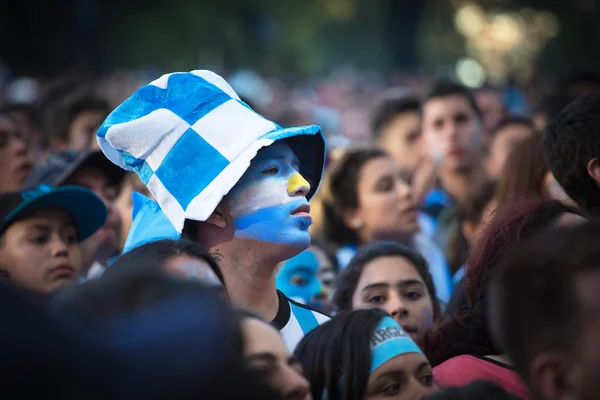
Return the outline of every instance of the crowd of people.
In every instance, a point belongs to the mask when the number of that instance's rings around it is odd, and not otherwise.
[[[39,92],[26,85],[5,93],[0,115],[0,292],[6,320],[1,330],[0,391],[12,396],[42,395],[53,398],[102,398],[421,399],[591,399],[600,394],[594,376],[599,360],[596,320],[600,319],[600,274],[595,235],[600,234],[600,120],[600,81],[587,74],[558,88],[536,106],[514,110],[504,89],[488,86],[474,91],[451,81],[438,81],[414,91],[398,88],[372,93],[377,84],[354,82],[355,100],[344,98],[334,86],[321,85],[314,104],[306,104],[307,95],[284,100],[277,88],[246,74],[224,78],[209,70],[159,75],[114,97],[92,84],[63,82]]]

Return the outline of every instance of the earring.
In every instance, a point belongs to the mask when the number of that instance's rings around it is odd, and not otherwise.
[[[360,229],[364,226],[364,222],[361,220],[356,220],[355,222],[354,220],[353,227],[355,229]]]

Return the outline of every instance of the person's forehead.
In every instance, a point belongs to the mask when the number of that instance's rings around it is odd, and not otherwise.
[[[464,96],[460,94],[450,94],[450,95],[439,97],[435,97],[424,103],[423,110],[423,114],[424,118],[439,116],[443,114],[450,114],[459,111],[474,111],[468,99]]]
[[[288,353],[287,349],[279,333],[273,327],[266,323],[255,318],[244,318],[242,321],[242,327],[245,338],[247,354],[267,352],[277,356],[286,356]]]
[[[281,159],[293,161],[297,162],[298,159],[293,151],[289,145],[284,141],[278,141],[267,147],[262,148],[257,154],[255,158],[253,159],[253,163],[261,162],[273,159]]]
[[[388,157],[383,156],[381,157],[373,158],[365,163],[361,168],[359,175],[359,184],[362,182],[373,182],[378,180],[382,177],[399,172],[399,167]]]
[[[14,225],[19,224],[24,227],[42,224],[56,223],[65,224],[75,224],[70,214],[65,210],[57,208],[42,208],[33,211],[27,214],[22,218],[15,222]]]
[[[405,280],[409,279],[423,281],[415,266],[410,261],[405,258],[400,256],[393,255],[379,257],[366,264],[361,275],[361,281],[379,281],[391,283],[401,280]]]

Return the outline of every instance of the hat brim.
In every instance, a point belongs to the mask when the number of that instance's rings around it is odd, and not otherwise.
[[[102,200],[87,189],[74,186],[62,186],[64,187],[55,188],[50,191],[25,200],[18,206],[5,218],[4,225],[6,227],[16,221],[24,218],[31,213],[40,209],[49,208],[54,208],[63,210],[71,216],[74,222],[77,232],[78,241],[83,241],[89,237],[105,224],[107,217],[107,209]]]
[[[94,151],[80,158],[75,162],[61,175],[56,180],[52,185],[59,186],[65,184],[81,167],[88,166],[97,168],[104,172],[108,176],[110,184],[114,186],[120,186],[123,181],[127,171],[126,171],[113,163],[99,150],[98,151]]]

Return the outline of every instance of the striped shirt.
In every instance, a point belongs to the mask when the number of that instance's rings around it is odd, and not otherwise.
[[[316,327],[330,319],[328,316],[292,300],[285,296],[282,292],[278,290],[279,302],[279,309],[275,318],[271,323],[275,328],[279,330],[289,351],[293,352],[296,346],[307,333]]]

